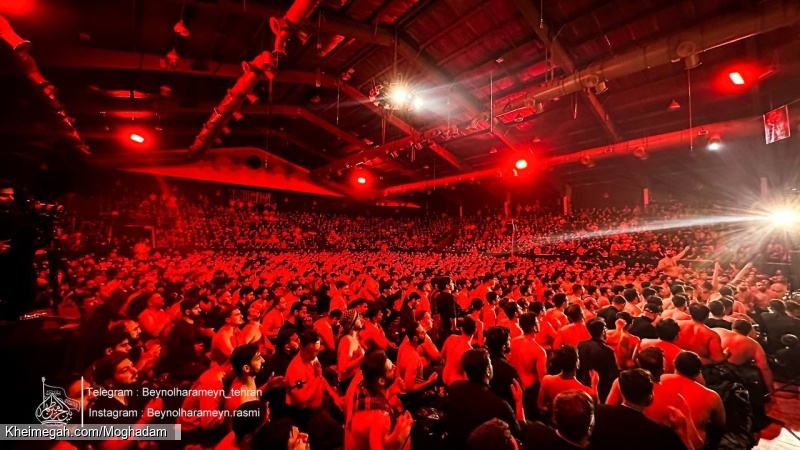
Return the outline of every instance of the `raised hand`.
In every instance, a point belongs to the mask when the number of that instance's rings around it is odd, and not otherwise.
[[[301,433],[297,427],[293,426],[288,441],[287,450],[308,450],[309,448],[308,435],[304,433]]]
[[[520,402],[523,396],[524,391],[522,387],[519,382],[515,379],[514,380],[513,378],[511,387],[512,395],[513,397],[516,402]]]

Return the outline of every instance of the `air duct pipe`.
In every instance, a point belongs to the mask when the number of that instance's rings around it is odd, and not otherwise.
[[[29,80],[38,90],[55,113],[66,127],[68,144],[82,152],[88,155],[88,147],[74,126],[74,119],[67,114],[63,106],[56,97],[56,88],[41,74],[35,61],[27,52],[30,47],[31,43],[16,34],[10,24],[4,17],[0,15],[0,38],[8,44],[14,52],[22,69]]]
[[[611,145],[587,149],[561,156],[552,157],[533,162],[532,165],[544,169],[566,164],[576,163],[589,166],[601,159],[630,155],[642,159],[642,155],[680,147],[688,149],[693,142],[696,149],[705,148],[706,140],[698,134],[709,135],[718,134],[727,140],[749,136],[755,136],[759,133],[763,133],[763,123],[761,117],[712,124],[628,141]],[[419,191],[493,177],[498,177],[512,172],[513,168],[509,165],[451,176],[420,182],[415,182],[384,189],[384,195],[397,194]]]
[[[756,10],[740,12],[711,20],[691,28],[676,32],[653,43],[603,61],[592,64],[588,67],[547,85],[533,89],[511,101],[512,110],[529,107],[576,92],[589,88],[594,88],[604,82],[622,77],[654,67],[687,58],[702,52],[756,35],[793,25],[800,20],[800,0],[772,0],[761,3]]]
[[[211,116],[190,147],[188,153],[190,159],[199,159],[212,145],[220,142],[220,135],[226,132],[228,123],[232,117],[242,118],[241,109],[246,98],[253,102],[257,100],[252,91],[260,77],[265,76],[271,80],[276,76],[277,70],[272,53],[264,51],[252,61],[243,63],[244,74],[240,77],[219,105],[213,111]],[[275,56],[285,54],[285,46],[286,42],[293,32],[298,32],[300,27],[305,23],[319,4],[321,0],[296,0],[282,18],[271,18],[271,24],[274,31],[277,26],[275,42]]]

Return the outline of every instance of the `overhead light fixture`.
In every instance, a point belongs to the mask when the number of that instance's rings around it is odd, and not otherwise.
[[[383,84],[377,84],[370,90],[369,95],[370,100],[377,106],[384,109],[393,110],[400,110],[411,111],[417,109],[421,109],[424,105],[424,101],[417,91],[412,88],[409,83],[400,78],[396,81]]]
[[[729,75],[730,78],[734,85],[744,85],[745,81],[741,74],[738,72],[731,72]]]
[[[594,90],[595,94],[600,94],[605,93],[608,89],[608,87],[606,81],[602,81],[595,85]]]
[[[515,117],[514,118],[514,122],[519,123],[523,122],[524,118],[521,114],[522,113],[517,113]]]
[[[492,154],[496,154],[497,152],[497,148],[493,146],[493,147],[490,148],[489,153]]]
[[[707,145],[708,150],[715,151],[719,151],[722,147],[722,141],[720,135],[715,133],[710,136],[708,140]]]
[[[633,154],[635,157],[641,160],[646,160],[649,156],[644,146],[639,146],[634,150]]]
[[[138,134],[134,133],[132,133],[129,137],[131,141],[141,144],[142,142],[143,144],[145,140],[144,137]]]
[[[170,70],[176,70],[179,59],[179,56],[175,48],[173,48],[166,54],[165,59],[165,68],[168,68]]]
[[[358,184],[366,184],[366,178],[362,176],[363,177],[358,177],[356,181],[357,181]]]
[[[176,23],[173,28],[173,31],[178,35],[183,37],[187,37],[190,36],[190,31],[185,25],[182,19]]]
[[[523,159],[520,159],[516,161],[515,165],[516,169],[522,170],[527,168],[528,167],[528,163],[527,160]]]
[[[667,108],[668,111],[675,111],[680,109],[681,107],[679,103],[675,100],[673,99],[670,103]]]

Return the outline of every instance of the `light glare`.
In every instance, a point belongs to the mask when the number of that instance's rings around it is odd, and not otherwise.
[[[525,159],[521,159],[517,161],[516,160],[515,166],[517,169],[522,170],[527,168],[528,167],[528,163]]]
[[[774,212],[770,214],[770,218],[773,222],[774,225],[781,227],[787,227],[795,225],[800,223],[800,213],[797,211],[789,209],[783,209]]]
[[[408,99],[409,93],[403,88],[396,88],[392,94],[392,98],[394,102],[398,105],[405,104]]]
[[[364,177],[358,177],[356,181],[360,184],[366,184],[366,178]]]
[[[743,85],[746,83],[745,82],[742,76],[739,72],[730,72],[729,76],[732,82],[736,85]]]
[[[143,143],[145,139],[142,136],[135,133],[134,133],[130,135],[130,139],[135,142],[140,143],[140,144]]]

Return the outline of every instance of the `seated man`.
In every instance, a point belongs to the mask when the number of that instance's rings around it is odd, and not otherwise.
[[[549,449],[556,450],[575,450],[584,449],[589,446],[589,438],[594,422],[594,403],[591,397],[582,390],[568,390],[557,395],[553,402],[553,414],[552,419],[555,429],[549,427],[540,422],[529,423],[523,432],[523,450]]]
[[[629,449],[633,450],[645,448],[652,449],[674,450],[690,448],[684,443],[690,441],[686,435],[680,436],[674,431],[649,419],[642,411],[653,402],[653,383],[649,373],[642,369],[632,369],[621,372],[619,379],[619,384],[623,399],[621,405],[598,405],[595,414],[595,425],[589,440],[592,448],[624,450]],[[673,412],[673,426],[685,433],[685,419],[677,412]]]
[[[516,414],[510,405],[490,390],[489,383],[493,375],[493,371],[489,354],[485,349],[475,349],[465,352],[462,358],[462,364],[468,380],[454,382],[450,388],[449,395],[444,406],[445,416],[444,424],[448,434],[448,449],[462,449],[466,447],[468,436],[483,423],[494,418],[500,419],[508,424],[514,436],[520,437],[520,427],[517,419],[525,420],[521,405],[521,387],[519,393],[520,397]]]
[[[684,351],[679,354],[675,361],[676,374],[663,375],[661,384],[666,392],[673,394],[680,394],[685,398],[691,411],[692,417],[698,432],[705,442],[708,432],[716,433],[722,430],[725,425],[726,417],[724,406],[720,397],[716,392],[705,387],[695,380],[700,374],[702,363],[701,358],[695,353]]]
[[[319,334],[315,330],[311,329],[301,332],[300,337],[300,350],[289,365],[285,377],[286,403],[296,409],[295,420],[299,427],[306,430],[310,436],[311,445],[334,448],[338,445],[342,445],[344,440],[344,433],[341,427],[328,412],[328,404],[325,400],[326,393],[336,406],[341,409],[341,399],[323,376],[322,367],[317,357],[321,347]]]
[[[351,407],[353,412],[348,412],[348,422],[346,428],[345,450],[373,449],[375,450],[390,449],[394,450],[411,449],[411,444],[409,439],[413,422],[411,415],[407,411],[398,417],[390,403],[389,395],[389,389],[395,381],[395,367],[382,351],[371,350],[367,355],[362,364],[363,380],[359,381]]]
[[[518,446],[507,423],[498,419],[491,419],[480,426],[470,433],[467,442],[467,448],[470,450],[482,450],[486,449],[499,450],[518,450]]]

